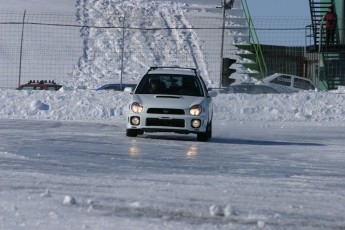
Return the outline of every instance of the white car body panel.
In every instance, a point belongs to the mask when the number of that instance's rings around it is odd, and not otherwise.
[[[141,83],[138,84],[139,90],[138,88],[132,93],[133,95],[132,99],[128,108],[126,131],[138,131],[138,134],[145,132],[172,132],[184,134],[192,133],[202,135],[209,131],[212,121],[213,110],[212,97],[217,95],[213,93],[208,94],[206,86],[201,77],[194,72],[189,70],[177,70],[169,69],[165,70],[157,69],[158,70],[153,70],[148,74],[144,76]],[[171,79],[186,76],[187,78],[199,83],[199,89],[203,91],[202,95],[195,96],[183,94],[164,93],[149,93],[140,91],[140,84],[144,85],[145,77],[148,78],[150,76],[153,80],[157,76],[161,76],[161,80]],[[190,108],[196,105],[200,105],[202,109],[199,115],[190,115]],[[139,103],[142,107],[142,112],[138,113],[132,111],[131,106],[134,103]],[[199,128],[195,128],[191,125],[193,120],[199,120],[201,124]],[[140,119],[140,124],[131,124],[131,118],[134,117]],[[142,90],[146,90],[146,88],[142,86]],[[165,88],[169,91],[169,86]],[[183,88],[183,84],[179,87]]]
[[[167,95],[143,94],[141,95],[135,95],[133,96],[133,100],[140,102],[146,106],[147,107],[171,108],[189,109],[192,105],[196,104],[200,104],[204,98],[202,97],[195,97],[179,95]]]

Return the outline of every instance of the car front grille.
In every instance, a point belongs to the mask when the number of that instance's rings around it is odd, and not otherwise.
[[[180,109],[158,108],[149,108],[147,111],[147,113],[152,114],[164,114],[179,115],[183,115],[185,114],[184,110]]]
[[[146,126],[155,126],[172,127],[185,127],[185,123],[184,119],[167,119],[151,118],[147,118],[146,121]]]

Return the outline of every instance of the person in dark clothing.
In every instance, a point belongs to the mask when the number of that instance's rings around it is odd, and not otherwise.
[[[166,86],[164,82],[157,78],[153,78],[149,80],[149,86],[147,90],[146,89],[146,93],[151,94],[159,94],[166,93],[167,89],[166,90]]]
[[[324,21],[326,21],[326,43],[327,45],[332,44],[334,44],[335,32],[337,24],[337,17],[335,13],[333,11],[332,7],[330,7],[327,12],[326,14],[323,18]]]
[[[151,93],[158,93],[160,91],[159,87],[160,81],[157,79],[150,79],[149,83],[149,87],[148,92]]]

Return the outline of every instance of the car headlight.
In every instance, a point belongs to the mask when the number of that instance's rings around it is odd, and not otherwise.
[[[193,105],[190,109],[190,114],[194,116],[198,116],[202,111],[202,109],[200,105]]]
[[[141,113],[143,110],[143,106],[141,106],[141,104],[137,102],[133,102],[131,105],[131,110],[135,113]]]

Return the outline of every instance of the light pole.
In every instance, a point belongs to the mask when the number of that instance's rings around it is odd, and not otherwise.
[[[122,89],[122,81],[124,69],[124,57],[125,41],[125,25],[126,19],[126,15],[125,13],[122,19],[123,20],[122,31],[122,43],[121,60],[121,64],[120,81],[120,86]]]
[[[224,44],[224,39],[225,21],[225,10],[231,9],[233,6],[234,0],[221,0],[222,12],[222,27],[221,42],[220,59],[220,74],[219,87],[220,89],[222,84],[223,68],[223,62]]]

